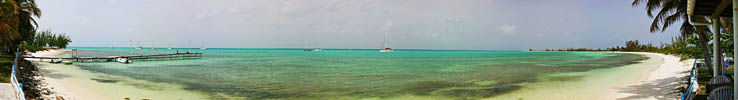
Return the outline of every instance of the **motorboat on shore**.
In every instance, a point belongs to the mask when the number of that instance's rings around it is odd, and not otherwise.
[[[74,63],[71,61],[64,61],[60,62],[63,64],[70,65]]]
[[[60,58],[56,58],[58,59],[52,59],[51,58],[50,63],[61,63],[62,61],[62,59]]]
[[[116,61],[120,63],[128,64],[132,62],[127,58],[119,57],[121,58],[116,58]]]

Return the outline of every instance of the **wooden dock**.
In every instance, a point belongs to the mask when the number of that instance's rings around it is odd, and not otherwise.
[[[200,58],[202,57],[202,53],[196,53],[198,52],[192,53],[181,53],[177,52],[179,53],[165,54],[143,55],[118,56],[102,57],[49,57],[39,57],[27,56],[23,58],[27,58],[38,59],[43,62],[45,58],[49,60],[54,59],[61,59],[64,61],[85,62],[115,62],[117,58],[127,58],[132,61],[147,61],[168,60],[176,60],[183,59]]]

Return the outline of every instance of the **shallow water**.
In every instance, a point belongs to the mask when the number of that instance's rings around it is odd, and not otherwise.
[[[478,99],[492,97],[518,90],[522,87],[521,83],[537,82],[543,80],[537,76],[551,73],[580,72],[594,69],[616,67],[635,63],[647,57],[634,54],[610,53],[556,52],[494,51],[439,51],[417,50],[401,50],[391,53],[380,53],[376,50],[325,50],[321,52],[306,52],[300,49],[216,49],[200,50],[192,49],[191,52],[203,52],[205,57],[198,59],[163,61],[143,61],[132,64],[106,63],[80,63],[74,64],[83,69],[107,74],[125,76],[141,80],[179,84],[185,85],[187,90],[199,91],[210,95],[211,99],[228,98],[269,99],[350,99],[373,98],[392,98],[406,95],[425,97],[453,99]],[[161,48],[156,50],[131,50],[127,48],[110,49],[106,48],[80,48],[80,56],[106,56],[171,53],[177,50],[186,51],[188,49],[181,49],[169,50]],[[578,81],[583,76],[556,76],[543,79],[549,81]],[[99,79],[109,83],[115,80]]]

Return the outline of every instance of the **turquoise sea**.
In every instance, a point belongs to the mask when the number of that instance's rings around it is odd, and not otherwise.
[[[79,56],[110,56],[173,53],[177,51],[184,52],[203,52],[205,57],[197,59],[162,61],[135,61],[131,64],[123,64],[111,62],[103,63],[75,63],[82,69],[112,75],[124,76],[140,80],[184,85],[185,89],[208,95],[213,99],[235,98],[242,99],[336,99],[391,98],[399,96],[423,96],[446,99],[475,99],[488,98],[518,90],[522,88],[522,83],[530,83],[539,81],[541,75],[557,73],[579,72],[603,68],[617,67],[635,63],[648,58],[642,55],[619,53],[562,52],[493,51],[435,50],[400,50],[390,53],[381,53],[376,50],[326,49],[319,52],[307,52],[300,49],[260,49],[238,48],[211,48],[206,50],[192,49],[178,49],[170,50],[165,48],[136,50],[129,48],[86,47],[73,47],[67,49],[79,49]],[[557,77],[545,77],[561,81],[574,81],[582,77],[576,76],[561,76]],[[73,52],[66,52],[67,57]]]

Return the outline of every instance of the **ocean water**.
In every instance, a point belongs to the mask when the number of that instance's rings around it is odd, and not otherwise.
[[[186,90],[197,91],[206,95],[213,99],[334,99],[391,98],[408,95],[422,97],[428,97],[446,99],[475,99],[488,98],[518,90],[522,88],[522,83],[532,83],[542,80],[540,76],[548,74],[586,71],[595,69],[617,67],[635,63],[648,58],[642,55],[617,53],[561,52],[492,51],[417,50],[400,50],[390,53],[381,53],[376,50],[326,50],[319,52],[307,52],[300,49],[232,49],[212,48],[207,50],[191,49],[179,49],[169,50],[165,48],[137,50],[126,48],[109,48],[77,47],[80,56],[111,56],[149,54],[172,53],[177,51],[203,52],[205,57],[197,59],[162,61],[135,61],[131,64],[107,63],[75,63],[82,69],[112,75],[124,76],[139,80],[177,84],[184,85]],[[582,76],[556,76],[545,80],[577,81]]]

